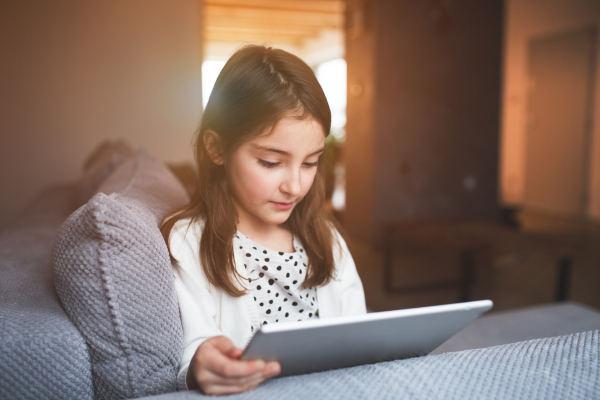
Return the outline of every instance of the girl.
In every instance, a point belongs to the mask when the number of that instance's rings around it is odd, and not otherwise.
[[[347,247],[324,209],[324,179],[320,162],[331,121],[331,114],[326,98],[312,70],[300,59],[285,51],[259,46],[247,46],[236,52],[229,60],[218,77],[202,118],[195,146],[195,152],[199,175],[199,189],[190,204],[165,219],[161,228],[174,262],[175,283],[184,333],[184,350],[178,380],[180,388],[199,389],[208,394],[226,394],[249,390],[281,371],[278,362],[246,361],[238,360],[243,348],[261,325],[274,323],[366,313],[362,285]]]

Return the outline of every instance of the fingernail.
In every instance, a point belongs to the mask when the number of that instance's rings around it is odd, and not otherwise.
[[[277,365],[275,364],[271,364],[269,367],[268,374],[272,376],[274,376],[278,374],[279,373],[279,369]]]
[[[255,363],[256,367],[261,370],[265,367],[265,362],[262,360],[256,360]]]

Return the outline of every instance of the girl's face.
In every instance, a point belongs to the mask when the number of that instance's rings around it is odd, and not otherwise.
[[[270,135],[260,135],[246,142],[228,157],[225,166],[230,187],[234,195],[234,201],[241,221],[252,225],[254,229],[267,228],[284,223],[289,217],[293,209],[303,198],[312,186],[317,170],[318,160],[324,149],[325,134],[320,124],[313,117],[300,120],[288,118],[280,120]]]

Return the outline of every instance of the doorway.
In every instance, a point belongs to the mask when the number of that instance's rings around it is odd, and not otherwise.
[[[574,217],[585,217],[588,209],[589,173],[589,155],[591,130],[594,77],[596,30],[592,28],[585,28],[532,40],[528,50],[530,83],[528,101],[528,113],[527,124],[524,205],[527,209]]]

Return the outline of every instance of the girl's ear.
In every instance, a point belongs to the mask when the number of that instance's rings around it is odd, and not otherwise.
[[[224,156],[223,145],[220,137],[215,131],[211,130],[206,130],[203,136],[204,145],[210,158],[215,164],[220,165],[224,165]]]

